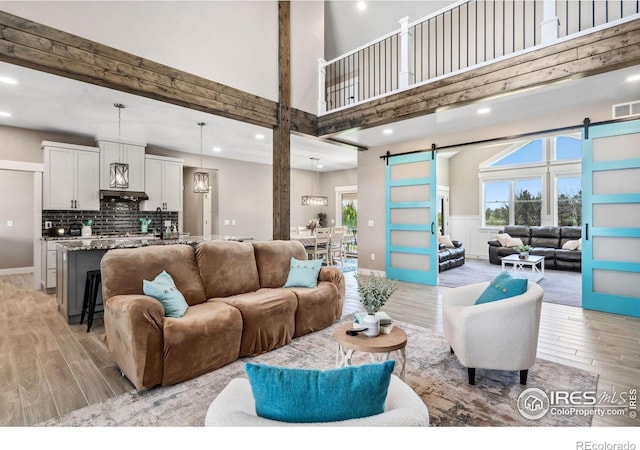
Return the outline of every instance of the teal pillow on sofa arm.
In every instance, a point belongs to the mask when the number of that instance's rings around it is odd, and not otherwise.
[[[392,359],[382,363],[377,363],[322,370],[277,367],[247,362],[245,366],[255,401],[256,412],[258,416],[282,422],[297,423],[332,422],[383,414],[390,380],[395,364]]]
[[[171,276],[166,271],[162,271],[153,281],[143,280],[143,290],[144,294],[156,299],[163,305],[165,317],[181,318],[189,307],[182,293],[177,288]]]

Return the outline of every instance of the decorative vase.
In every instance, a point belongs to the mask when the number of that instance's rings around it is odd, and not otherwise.
[[[373,314],[367,314],[363,319],[363,324],[367,329],[363,332],[366,336],[370,337],[374,337],[379,335],[379,319]]]
[[[519,257],[519,259],[525,259],[529,256],[529,252],[520,252]]]

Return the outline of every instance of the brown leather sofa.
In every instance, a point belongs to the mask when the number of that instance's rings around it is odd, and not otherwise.
[[[507,233],[513,238],[520,238],[524,245],[531,245],[530,255],[545,256],[545,269],[581,271],[581,250],[563,250],[563,246],[567,241],[581,239],[581,228],[577,226],[508,226],[500,233]],[[501,265],[501,258],[518,252],[515,248],[502,246],[498,240],[488,241],[489,260],[491,264]]]
[[[307,258],[304,246],[296,241],[243,242],[225,241],[208,241],[194,247],[184,244],[162,245],[108,251],[101,260],[102,292],[105,302],[104,320],[107,346],[116,363],[139,391],[158,385],[172,385],[204,374],[245,356],[257,355],[288,344],[296,337],[328,327],[341,317],[345,293],[344,276],[338,268],[321,267],[317,288],[284,288],[288,275],[291,257],[302,260]],[[164,317],[164,309],[159,301],[143,294],[143,279],[152,280],[163,270],[169,273],[189,306],[184,316],[178,318]]]

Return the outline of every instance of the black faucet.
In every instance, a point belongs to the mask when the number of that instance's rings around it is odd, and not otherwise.
[[[163,229],[164,225],[163,218],[163,211],[161,207],[157,207],[155,212],[159,212],[159,216],[160,224],[159,228],[160,230],[160,239],[164,239],[164,233]]]

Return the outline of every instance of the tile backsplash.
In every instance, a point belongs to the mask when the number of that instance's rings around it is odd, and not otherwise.
[[[42,235],[47,236],[48,232],[45,228],[46,221],[50,221],[53,227],[64,227],[66,234],[71,225],[79,223],[86,223],[89,219],[93,220],[92,231],[93,235],[114,235],[140,233],[141,229],[140,218],[148,218],[152,220],[148,227],[149,233],[159,227],[159,212],[140,211],[138,203],[133,202],[129,203],[101,201],[100,211],[64,210],[43,210],[42,215]],[[163,211],[163,221],[171,220],[172,225],[178,225],[178,212],[168,211]]]

